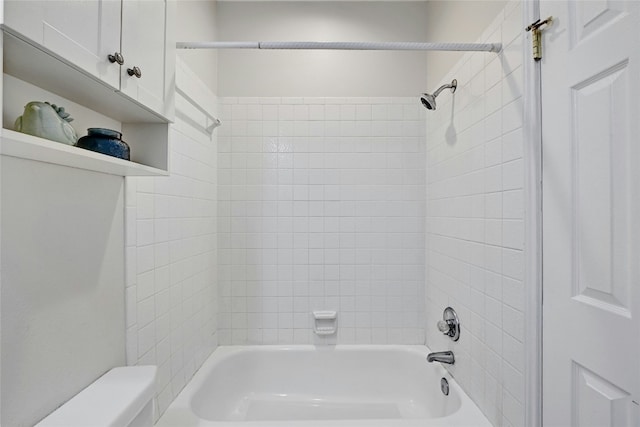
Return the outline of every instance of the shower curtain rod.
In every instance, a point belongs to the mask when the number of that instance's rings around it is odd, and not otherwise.
[[[299,50],[303,49],[318,50],[382,50],[405,51],[473,51],[500,52],[502,45],[499,43],[433,43],[411,42],[312,42],[308,41],[292,42],[251,42],[229,41],[220,41],[218,42],[177,42],[175,46],[179,49],[266,49]]]

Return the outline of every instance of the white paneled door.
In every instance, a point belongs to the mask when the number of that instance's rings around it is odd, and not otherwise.
[[[639,1],[541,1],[541,17],[554,16],[553,25],[544,31],[542,69],[543,203],[543,422],[544,427],[563,426],[640,426],[640,378],[640,28]]]

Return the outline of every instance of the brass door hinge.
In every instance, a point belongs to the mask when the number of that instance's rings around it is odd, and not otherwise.
[[[553,19],[551,15],[543,21],[539,19],[527,27],[526,26],[526,31],[531,31],[532,36],[533,59],[538,62],[542,57],[541,34],[541,27],[551,25]]]

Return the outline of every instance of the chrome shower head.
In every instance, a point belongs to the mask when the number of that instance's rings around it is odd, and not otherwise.
[[[434,94],[423,93],[423,95],[421,98],[422,105],[426,108],[430,110],[436,110],[436,103],[435,98],[440,94],[442,90],[450,88],[452,93],[456,92],[457,84],[457,80],[453,78],[451,84],[447,84],[443,85],[434,92]]]
[[[422,105],[429,110],[435,110],[436,107],[435,96],[430,94],[424,93],[422,97],[421,98]]]

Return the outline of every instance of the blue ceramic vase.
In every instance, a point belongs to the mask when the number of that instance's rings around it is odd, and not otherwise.
[[[101,128],[88,128],[88,135],[81,137],[77,142],[76,146],[86,149],[126,160],[130,160],[130,149],[127,143],[121,140],[122,135],[120,132],[113,130]]]

